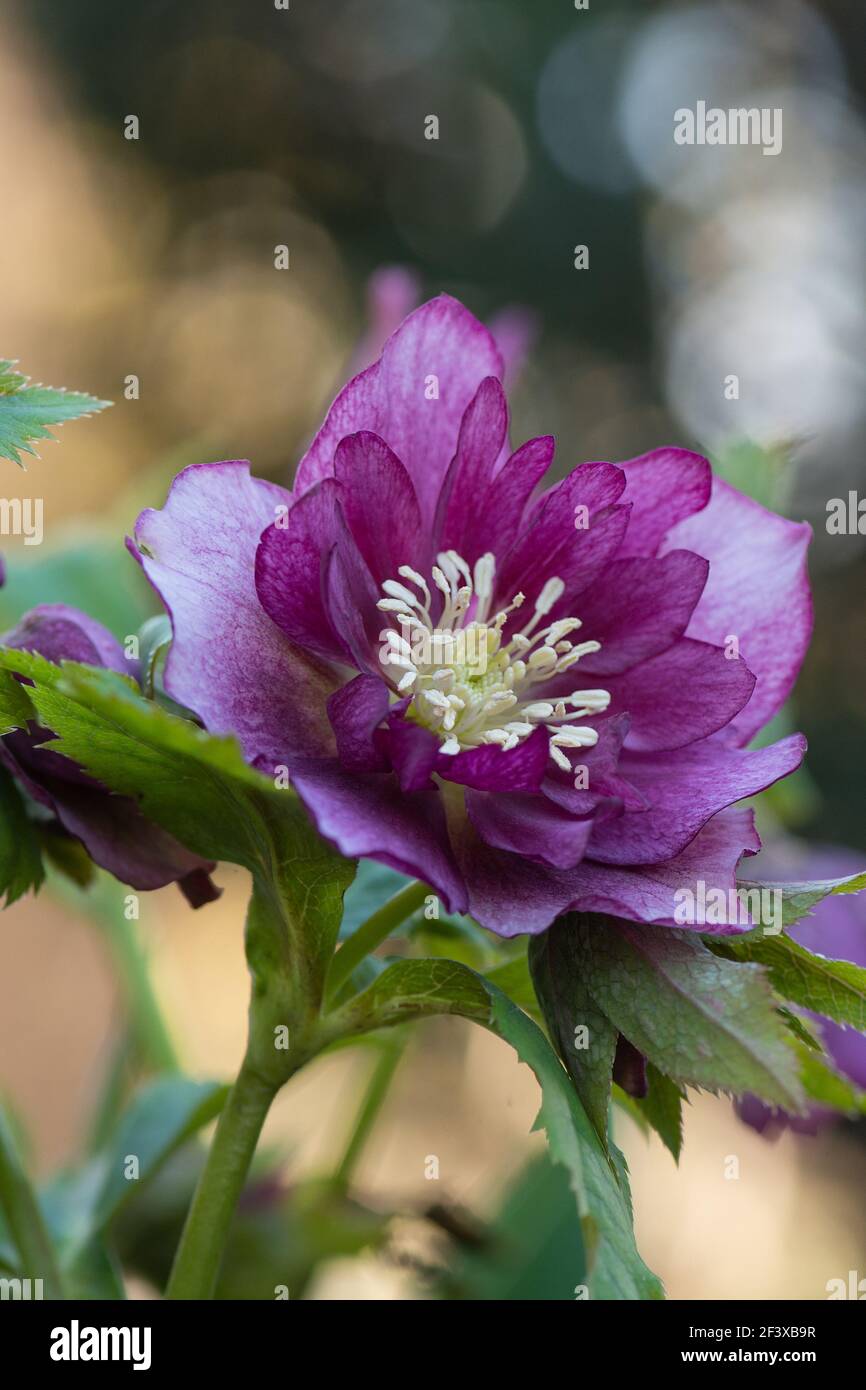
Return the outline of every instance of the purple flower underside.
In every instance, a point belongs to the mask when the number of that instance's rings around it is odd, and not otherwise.
[[[94,862],[134,889],[151,890],[176,881],[191,905],[196,908],[220,896],[208,874],[216,866],[191,853],[163,829],[146,819],[133,799],[113,794],[64,755],[44,745],[54,737],[51,730],[31,724],[27,731],[19,730],[0,739],[0,761],[38,805],[50,813],[59,829],[82,842]],[[103,667],[128,675],[137,675],[135,663],[128,661],[115,637],[93,618],[65,604],[41,605],[25,615],[14,629],[2,638],[3,645],[19,650],[35,651],[56,664],[65,660]]]

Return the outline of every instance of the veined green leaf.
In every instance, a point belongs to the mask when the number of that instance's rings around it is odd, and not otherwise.
[[[28,385],[28,378],[16,370],[14,361],[3,359],[0,363],[0,455],[24,468],[21,453],[37,456],[33,442],[51,437],[50,428],[68,421],[101,411],[112,404],[82,393],[37,385]]]
[[[458,1014],[482,1025],[509,1043],[535,1074],[542,1089],[542,1104],[535,1125],[546,1129],[552,1158],[567,1169],[578,1207],[590,1266],[589,1289],[592,1297],[603,1299],[652,1299],[664,1296],[658,1279],[646,1268],[637,1251],[632,1228],[630,1195],[624,1161],[612,1145],[608,1156],[565,1071],[540,1028],[491,982],[460,963],[434,959],[394,961],[369,988],[328,1017],[335,1037],[362,1033],[423,1016]]]
[[[686,1096],[683,1088],[675,1081],[658,1070],[651,1062],[647,1064],[648,1091],[646,1096],[636,1101],[636,1105],[647,1121],[658,1134],[676,1162],[679,1161],[683,1140],[682,1104]]]
[[[847,961],[835,960],[813,953],[783,932],[776,936],[750,934],[742,938],[735,937],[717,938],[710,946],[714,953],[731,960],[755,962],[765,967],[772,986],[783,999],[866,1033],[866,969]]]
[[[750,1092],[794,1112],[801,1108],[802,1094],[796,1064],[786,1040],[787,1033],[762,967],[723,959],[709,950],[694,932],[638,925],[607,917],[571,915],[557,927],[579,933],[582,968],[590,992],[607,1017],[660,1071],[683,1084],[736,1093]]]
[[[531,940],[529,951],[529,963],[537,995],[541,1003],[551,1040],[573,1079],[582,1103],[606,1150],[613,1067],[619,1031],[598,1005],[588,989],[582,957],[582,939],[565,918]]]
[[[339,928],[343,896],[355,867],[332,851],[318,835],[296,796],[247,764],[234,737],[214,735],[144,699],[133,681],[112,671],[67,662],[57,667],[37,654],[0,648],[0,668],[27,676],[34,683],[25,689],[41,724],[58,736],[46,745],[72,759],[111,790],[135,798],[145,814],[202,857],[241,864],[252,872],[257,887],[248,924],[252,969],[267,970],[275,944],[259,926],[277,913],[288,936],[284,948],[307,975],[310,999],[320,992]]]

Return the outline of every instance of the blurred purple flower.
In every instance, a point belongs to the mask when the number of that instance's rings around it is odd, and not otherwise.
[[[150,890],[176,881],[193,908],[213,900],[220,895],[208,876],[214,866],[188,851],[166,832],[146,819],[132,799],[114,795],[67,757],[43,745],[54,736],[50,730],[31,723],[27,731],[16,731],[0,739],[0,760],[34,801],[51,813],[65,833],[80,840],[94,862],[134,889]],[[37,652],[52,662],[77,661],[135,676],[135,664],[126,660],[121,646],[107,629],[85,614],[64,604],[34,607],[0,641],[12,649]]]
[[[781,519],[713,477],[705,458],[669,447],[620,464],[591,461],[540,492],[554,454],[553,438],[534,438],[511,453],[501,353],[491,333],[456,301],[444,295],[414,311],[387,342],[380,358],[342,389],[299,467],[293,492],[251,477],[246,462],[190,466],[174,480],[165,508],[140,515],[131,547],[171,614],[174,636],[165,672],[167,691],[216,731],[237,733],[248,758],[269,773],[284,767],[322,834],[348,856],[369,856],[431,884],[451,911],[467,911],[502,936],[542,930],[569,908],[675,926],[675,889],[698,878],[727,891],[742,855],[759,849],[751,810],[731,807],[797,767],[805,744],[799,735],[757,750],[745,747],[787,698],[808,642],[812,610],[804,561],[810,528]]]
[[[811,915],[790,928],[789,934],[809,950],[834,960],[844,960],[866,968],[866,897],[856,893],[828,896],[818,904]],[[761,855],[761,867],[768,878],[834,879],[861,872],[863,856],[835,847],[812,849],[794,865],[776,848]],[[741,1119],[768,1138],[775,1138],[784,1129],[815,1135],[821,1126],[838,1121],[841,1117],[838,1111],[815,1104],[802,1117],[772,1109],[754,1096],[748,1094],[734,1104]],[[866,1036],[854,1028],[846,1028],[822,1016],[810,1013],[806,1016],[818,1025],[817,1031],[838,1071],[859,1088],[866,1089]]]
[[[352,356],[349,375],[353,376],[370,365],[379,357],[387,340],[400,326],[403,321],[421,302],[421,281],[417,273],[406,267],[395,265],[382,267],[372,274],[367,283],[367,327]],[[536,315],[525,306],[513,305],[501,309],[490,321],[489,328],[501,354],[504,366],[503,381],[511,387],[515,384],[537,336],[538,326]]]

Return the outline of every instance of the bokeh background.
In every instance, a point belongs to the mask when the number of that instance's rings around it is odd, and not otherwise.
[[[717,0],[714,4],[549,0],[299,0],[280,10],[269,0],[75,0],[7,0],[0,15],[0,122],[6,131],[0,247],[1,350],[37,380],[85,390],[116,403],[100,418],[68,425],[24,474],[2,461],[4,495],[44,498],[46,538],[41,548],[2,538],[10,575],[0,598],[3,627],[35,601],[79,601],[124,636],[152,610],[122,541],[141,505],[160,505],[172,474],[188,462],[246,456],[258,472],[285,482],[336,387],[402,304],[446,288],[530,349],[513,383],[513,439],[555,432],[561,471],[586,458],[621,459],[669,442],[701,449],[744,488],[815,527],[816,638],[789,715],[810,737],[809,768],[765,809],[765,829],[866,851],[866,535],[828,536],[826,502],[866,488],[864,367],[866,210],[862,8],[855,0]],[[727,1101],[701,1097],[690,1107],[680,1171],[659,1144],[618,1121],[632,1170],[640,1249],[675,1298],[823,1298],[827,1279],[866,1269],[866,1147],[858,1124],[771,1144],[739,1125]],[[435,1201],[473,1221],[491,1220],[539,1142],[528,1135],[538,1099],[533,1079],[495,1039],[453,1021],[423,1028],[411,1045],[354,1181],[366,1209],[405,1211],[381,1248],[319,1264],[307,1297],[422,1298],[443,1251],[417,1217]],[[85,1137],[125,1014],[109,905],[101,920],[48,893],[10,909],[0,923],[0,1081],[29,1129],[39,1173],[71,1163]],[[147,899],[140,922],[160,1000],[185,1067],[195,1076],[230,1076],[241,1056],[247,988],[240,930],[246,888],[241,871],[222,869],[223,900],[193,914],[172,889]],[[266,1134],[283,1183],[318,1172],[339,1154],[369,1059],[349,1053],[317,1064],[280,1097]],[[708,105],[783,108],[783,151],[675,146],[672,112],[704,98]],[[568,1250],[545,1255],[568,1291]],[[496,1297],[543,1297],[531,1282]],[[739,400],[725,399],[724,379],[739,376]],[[588,247],[589,268],[574,269],[575,246]],[[289,269],[275,268],[275,246],[289,247]],[[424,1177],[429,1155],[439,1157],[439,1181]],[[740,1158],[739,1179],[724,1177],[729,1155]],[[438,116],[438,140],[424,138],[428,116]],[[138,399],[125,398],[127,377],[138,378]]]

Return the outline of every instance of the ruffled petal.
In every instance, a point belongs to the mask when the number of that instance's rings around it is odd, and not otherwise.
[[[808,646],[812,627],[812,607],[807,568],[807,551],[812,529],[776,515],[715,477],[709,506],[674,528],[662,549],[685,547],[710,560],[710,577],[687,630],[688,635],[721,645],[736,636],[740,654],[758,679],[749,703],[733,723],[739,740],[745,743],[776,714],[790,692]]]
[[[359,772],[387,771],[388,763],[374,736],[389,710],[389,691],[383,680],[370,675],[361,674],[332,694],[327,701],[328,714],[335,734],[338,759],[346,771]]]
[[[553,461],[555,442],[553,436],[542,436],[529,440],[512,453],[494,476],[485,499],[485,506],[479,511],[475,544],[478,554],[492,553],[499,559],[507,554],[519,532],[521,522],[531,497]]]
[[[255,554],[255,590],[263,611],[291,641],[328,660],[351,662],[351,652],[334,629],[327,602],[324,579],[331,553],[338,540],[340,485],[333,479],[326,479],[295,502],[290,511],[262,532]]]
[[[439,757],[440,741],[433,733],[414,722],[403,718],[403,711],[409,702],[405,701],[393,707],[388,718],[388,746],[390,759],[402,789],[407,792],[433,789],[432,776],[436,769]]]
[[[333,760],[322,760],[294,769],[292,782],[321,834],[348,858],[369,857],[429,884],[442,898],[449,912],[465,912],[467,907],[466,891],[450,849],[441,797],[437,791],[404,794],[394,776],[346,774]]]
[[[583,858],[592,828],[592,817],[581,820],[544,798],[527,793],[495,794],[470,789],[466,794],[466,807],[473,825],[487,845],[519,855],[545,866],[561,869],[571,868]]]
[[[403,463],[412,478],[425,522],[432,522],[441,485],[455,451],[461,419],[484,377],[503,377],[503,361],[491,333],[463,306],[445,294],[415,309],[387,342],[379,360],[348,383],[331,406],[325,421],[298,467],[295,491],[299,494],[333,472],[335,451],[341,439],[362,429],[382,437]]]
[[[602,685],[611,694],[610,713],[628,713],[631,723],[627,744],[629,748],[643,751],[676,749],[703,739],[725,727],[745,705],[754,687],[755,678],[740,658],[727,658],[721,648],[684,638],[662,653],[618,675],[605,677]],[[571,680],[574,687],[580,687],[580,681]]]
[[[635,557],[614,561],[596,581],[581,594],[578,614],[583,625],[579,640],[590,639],[601,642],[601,650],[581,657],[579,674],[614,674],[622,672],[665,651],[683,635],[706,582],[709,567],[706,560],[687,551],[674,551],[662,559]]]
[[[802,735],[794,735],[761,749],[741,750],[721,735],[662,754],[624,754],[618,770],[646,797],[648,809],[596,824],[588,851],[592,859],[611,864],[657,864],[683,851],[703,825],[722,808],[753,795],[792,772],[801,763],[806,744]]]
[[[455,455],[448,470],[440,496],[436,529],[438,549],[455,549],[471,566],[484,552],[480,545],[480,526],[490,506],[489,491],[495,466],[506,435],[508,419],[507,406],[501,384],[494,376],[483,381],[463,417]]]
[[[13,629],[2,637],[2,644],[17,650],[35,651],[56,665],[65,660],[108,668],[126,675],[135,674],[134,664],[125,658],[123,649],[115,637],[100,623],[83,612],[65,604],[46,604],[37,606],[22,617]]]
[[[687,450],[676,448],[661,448],[619,464],[626,474],[627,482],[622,501],[633,506],[628,530],[620,554],[654,556],[675,524],[705,508],[710,500],[712,477],[711,466],[706,458]],[[668,549],[675,545],[691,549],[698,549],[682,539],[669,541]]]
[[[743,853],[755,853],[759,847],[752,811],[738,808],[715,815],[679,856],[650,867],[607,866],[584,859],[570,870],[548,870],[524,858],[486,845],[470,823],[454,839],[456,857],[467,883],[470,912],[480,924],[504,937],[543,931],[562,913],[570,910],[614,915],[632,921],[676,927],[677,891],[700,878],[709,886],[727,891],[736,885],[736,866]],[[722,934],[741,931],[740,924],[732,922],[712,928]]]
[[[565,585],[563,596],[550,612],[548,622],[565,615],[571,601],[595,579],[618,550],[628,522],[628,509],[615,506],[625,487],[625,476],[619,468],[607,463],[585,463],[547,491],[535,503],[520,534],[503,563],[497,578],[497,607],[505,607],[518,592],[525,594],[526,604],[513,623],[520,628],[549,578],[558,576]]]
[[[542,791],[547,798],[576,816],[586,816],[596,811],[602,803],[614,803],[623,810],[644,810],[647,805],[645,798],[625,779],[619,775],[618,764],[621,750],[629,728],[628,715],[617,715],[597,722],[598,742],[591,747],[580,750],[580,755],[575,757],[571,773],[567,773],[551,764],[542,784]],[[577,767],[585,768],[585,786],[575,786]]]
[[[174,635],[166,666],[166,688],[175,700],[196,711],[211,731],[236,733],[249,759],[263,754],[281,763],[287,755],[333,751],[334,742],[326,711],[326,699],[338,682],[330,670],[287,640],[261,607],[254,584],[255,557],[260,535],[291,498],[279,487],[250,477],[248,463],[235,461],[186,468],[174,481],[162,511],[148,510],[140,515],[131,549],[170,613]]]
[[[356,547],[340,508],[337,518],[338,538],[326,561],[323,583],[324,598],[332,629],[357,668],[375,676],[381,675],[380,654],[382,650],[382,616],[376,606],[380,594],[366,564]]]
[[[540,727],[516,747],[507,751],[498,745],[489,744],[463,750],[456,754],[439,754],[436,772],[445,780],[482,790],[506,792],[513,791],[536,791],[540,788],[549,760],[549,735]]]
[[[403,465],[386,443],[375,434],[361,432],[342,439],[335,452],[335,475],[340,485],[340,500],[350,532],[372,576],[379,587],[386,579],[396,579],[401,565],[421,566],[425,568],[429,542],[422,538],[421,515],[412,481]]]

